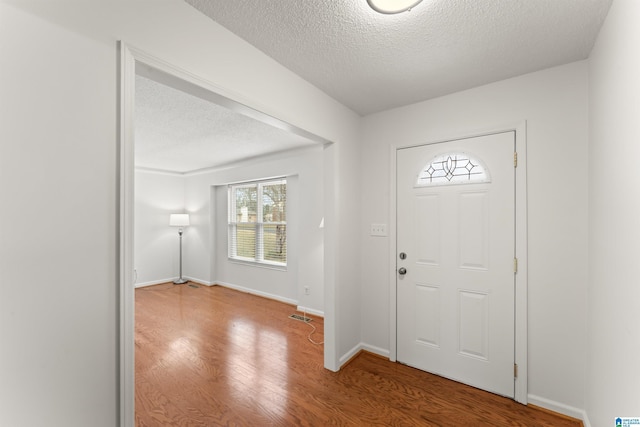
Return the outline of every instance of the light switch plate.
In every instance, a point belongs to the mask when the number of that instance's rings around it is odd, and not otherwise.
[[[373,236],[380,236],[382,237],[387,236],[387,225],[385,224],[371,224],[371,228],[370,235]]]

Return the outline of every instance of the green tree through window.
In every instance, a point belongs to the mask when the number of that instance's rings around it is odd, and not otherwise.
[[[246,261],[278,265],[286,265],[287,260],[286,185],[286,178],[274,180],[230,185],[228,190],[229,198],[229,258]]]

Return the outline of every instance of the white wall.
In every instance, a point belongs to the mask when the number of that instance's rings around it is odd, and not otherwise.
[[[115,49],[2,4],[0,8],[0,172],[0,197],[3,201],[0,248],[0,424],[7,426],[115,426],[117,381],[116,348],[117,278],[116,261],[116,161],[115,90],[116,84]]]
[[[529,268],[528,303],[529,323],[528,336],[529,364],[528,381],[530,402],[579,417],[583,404],[586,339],[587,241],[587,130],[588,125],[587,62],[578,62],[481,87],[425,102],[365,117],[362,180],[364,185],[362,195],[362,306],[363,341],[374,348],[389,350],[389,242],[387,238],[369,237],[370,223],[389,223],[389,172],[390,146],[416,144],[467,134],[476,130],[500,129],[526,120],[528,148],[528,264]]]
[[[320,312],[324,311],[323,232],[318,226],[324,213],[323,186],[323,147],[317,147],[289,152],[241,163],[225,168],[204,173],[186,175],[186,206],[188,211],[197,218],[190,230],[191,234],[188,242],[189,258],[187,262],[188,276],[206,283],[218,283],[247,290],[255,293],[293,303]],[[279,176],[288,176],[288,265],[286,271],[272,269],[229,261],[227,254],[227,184]],[[305,296],[304,289],[308,285],[311,294]],[[216,224],[212,230],[208,224]]]
[[[640,296],[638,257],[640,253],[640,170],[636,162],[640,155],[640,49],[640,2],[633,0],[614,0],[590,58],[590,193],[590,259],[587,387],[586,408],[592,427],[612,425],[615,417],[640,417]]]
[[[118,204],[118,59],[117,40],[121,40],[216,85],[223,94],[336,143],[325,155],[332,173],[324,178],[340,192],[329,193],[331,214],[325,233],[336,247],[328,262],[332,289],[329,296],[341,295],[338,305],[324,311],[331,316],[325,324],[325,336],[339,335],[335,346],[330,338],[326,347],[330,365],[360,339],[359,319],[338,329],[333,317],[343,318],[358,310],[359,261],[346,265],[337,261],[357,252],[358,201],[351,197],[357,193],[359,173],[359,117],[312,86],[180,0],[151,2],[71,1],[63,3],[32,0],[6,0],[0,3],[0,121],[0,195],[14,210],[2,209],[2,238],[0,242],[0,372],[0,410],[2,424],[14,426],[115,426],[118,421],[118,246],[117,242]]]
[[[179,276],[179,245],[178,228],[169,226],[169,214],[174,213],[183,213],[185,204],[184,178],[182,175],[135,170],[135,204],[134,267],[136,271],[136,286],[142,286],[161,283],[175,279]],[[184,239],[190,238],[188,226],[184,230]],[[188,253],[183,253],[184,258]],[[187,272],[183,269],[183,275]]]

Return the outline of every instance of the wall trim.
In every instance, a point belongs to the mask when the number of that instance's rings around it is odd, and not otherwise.
[[[539,396],[531,394],[528,394],[528,403],[531,405],[537,406],[550,411],[583,421],[584,427],[591,427],[586,412],[582,409],[577,408]]]
[[[339,360],[341,369],[350,362],[362,352],[366,352],[374,354],[389,360],[389,351],[385,349],[375,346],[374,346],[361,342],[355,346],[342,356],[341,356]]]
[[[135,171],[138,172],[152,173],[155,174],[162,175],[177,176],[181,177],[185,175],[184,173],[166,170],[151,168],[136,166],[135,167]]]
[[[292,305],[297,306],[297,301],[292,299],[272,294],[230,283],[221,281],[215,281],[214,285],[218,285],[239,291],[266,298],[278,301]]]
[[[389,359],[389,354],[390,354],[389,350],[385,349],[375,346],[364,343],[360,344],[362,351],[366,351],[388,359]]]
[[[134,286],[136,289],[146,287],[164,284],[172,283],[175,278],[176,280],[176,277],[173,277],[169,278],[140,283],[136,283]]]
[[[362,352],[362,343],[359,343],[351,349],[346,353],[339,358],[339,365],[338,370],[340,369],[353,359],[361,350]]]
[[[311,308],[298,305],[295,310],[305,313],[314,315],[320,317],[324,318],[324,311],[313,309]]]
[[[172,283],[172,282],[179,277],[174,277],[156,280],[140,283],[135,283],[135,288],[139,288],[157,285],[162,284]],[[210,282],[203,280],[191,277],[184,275],[186,276],[182,276],[189,281],[205,286],[213,286],[214,284]]]
[[[119,113],[118,152],[119,158],[117,173],[119,178],[118,197],[118,207],[119,213],[117,226],[118,234],[118,261],[117,265],[119,312],[118,350],[119,354],[118,367],[118,406],[120,427],[134,427],[135,423],[134,365],[135,333],[134,308],[135,304],[134,281],[134,185],[134,109],[135,77],[135,56],[125,43],[119,41],[119,69],[118,77]]]
[[[298,305],[297,302],[291,299],[263,292],[237,285],[219,281],[212,282],[184,275],[184,278],[193,283],[209,287],[220,286],[246,293],[274,300],[296,306],[296,310],[302,312],[324,318],[324,311]],[[135,284],[135,289],[140,288],[171,283],[178,277],[169,278],[145,282],[143,283]],[[370,351],[380,354],[388,353],[389,352],[381,349],[382,353],[376,350],[372,350]],[[369,348],[367,345],[363,348]]]
[[[222,171],[242,167],[249,166],[255,162],[257,158],[261,161],[267,161],[276,159],[280,159],[284,156],[290,156],[301,155],[314,150],[322,150],[322,146],[318,144],[315,145],[299,147],[277,152],[278,153],[271,153],[259,156],[259,157],[253,157],[240,160],[211,167],[187,171],[179,174],[186,176],[194,176]]]
[[[188,276],[184,275],[186,276],[182,276],[186,279],[197,284],[210,287],[215,285],[216,284],[205,280],[204,280]]]

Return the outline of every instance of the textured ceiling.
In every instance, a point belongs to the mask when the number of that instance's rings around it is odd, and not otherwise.
[[[410,11],[395,15],[383,15],[372,10],[364,0],[184,0],[197,9],[358,113],[363,115],[432,98],[554,66],[587,58],[612,0],[424,0]]]
[[[211,102],[138,75],[136,76],[135,159],[136,167],[147,168],[182,173],[231,164],[245,159],[317,144],[309,139],[270,125]]]
[[[612,0],[424,0],[410,11],[395,15],[383,15],[372,10],[364,0],[184,0],[188,3],[350,108],[363,115],[413,103],[554,66],[587,58]],[[240,160],[311,145],[318,143],[286,130],[286,126],[275,127],[217,104],[139,75],[136,82],[136,166],[182,173],[231,164]]]

